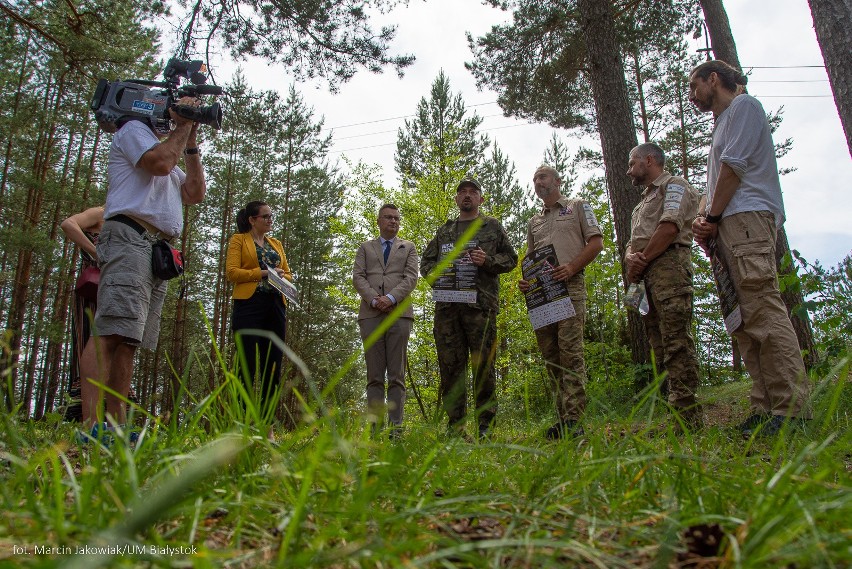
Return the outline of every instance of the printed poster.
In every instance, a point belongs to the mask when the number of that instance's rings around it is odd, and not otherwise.
[[[444,271],[437,279],[433,286],[433,301],[438,302],[475,303],[477,299],[476,280],[478,268],[472,261],[468,251],[477,247],[477,241],[469,241],[465,246],[463,251]],[[455,243],[445,243],[440,246],[440,259],[445,258],[454,249]]]
[[[727,264],[724,258],[719,252],[715,239],[708,240],[708,248],[710,252],[710,261],[719,296],[722,313],[726,331],[730,335],[742,325],[742,316],[737,296],[732,282]]]
[[[525,294],[528,316],[534,330],[576,315],[574,307],[569,295],[566,282],[553,280],[551,276],[552,271],[558,264],[556,253],[553,245],[548,245],[528,253],[522,262],[522,268],[523,278],[530,284],[530,288]]]
[[[298,291],[295,285],[289,281],[279,276],[274,269],[269,269],[267,275],[267,280],[270,285],[284,295],[290,306],[299,306],[298,299]]]

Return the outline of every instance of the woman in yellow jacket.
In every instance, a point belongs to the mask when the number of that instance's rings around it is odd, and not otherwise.
[[[240,338],[248,366],[243,376],[250,392],[254,392],[253,386],[255,381],[260,380],[260,407],[263,414],[271,413],[267,406],[280,382],[283,352],[270,339],[248,333],[239,333],[244,330],[257,329],[271,331],[284,342],[286,329],[286,302],[282,295],[266,281],[268,272],[273,270],[283,278],[292,281],[292,276],[280,241],[266,235],[271,230],[273,217],[270,207],[262,201],[252,201],[237,213],[237,233],[233,235],[229,243],[226,260],[226,278],[234,284],[233,295],[232,332]]]

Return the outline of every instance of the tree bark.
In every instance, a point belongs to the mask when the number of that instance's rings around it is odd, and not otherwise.
[[[840,119],[845,134],[850,155],[852,155],[852,57],[852,35],[849,30],[852,19],[852,0],[809,0],[816,36],[821,49],[824,61]]]
[[[597,0],[578,0],[577,5],[581,27],[587,51],[590,79],[601,141],[607,187],[613,214],[619,258],[623,258],[630,235],[630,227],[632,210],[638,202],[639,196],[629,179],[624,173],[630,151],[638,144],[636,133],[614,21],[611,4]],[[642,321],[638,314],[630,312],[628,318],[632,360],[638,364],[645,364],[650,361],[649,346]],[[623,282],[627,285],[626,268],[622,267]]]
[[[738,69],[741,69],[735,42],[728,17],[722,0],[699,0],[704,16],[705,24],[710,37],[711,45],[715,59],[724,61]]]

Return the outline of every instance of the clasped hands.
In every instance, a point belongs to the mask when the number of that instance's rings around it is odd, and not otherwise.
[[[641,279],[643,274],[649,263],[643,252],[639,251],[640,252],[630,253],[624,257],[627,265],[627,273],[628,281],[632,283],[638,283]]]
[[[693,221],[692,228],[695,241],[701,248],[705,254],[709,256],[708,241],[714,238],[718,235],[718,224],[709,222],[703,217],[698,217]]]
[[[393,309],[394,305],[393,301],[387,296],[378,296],[373,299],[373,307],[385,313],[389,313]]]

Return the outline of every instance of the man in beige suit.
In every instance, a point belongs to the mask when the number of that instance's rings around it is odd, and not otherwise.
[[[361,336],[364,341],[378,328],[390,312],[411,293],[417,284],[419,262],[414,243],[397,237],[400,224],[400,212],[394,204],[385,204],[380,208],[377,221],[381,237],[364,242],[357,251],[353,271],[353,283],[361,298],[358,320]],[[391,437],[400,436],[406,394],[405,389],[404,374],[407,345],[413,321],[413,311],[410,304],[400,317],[365,352],[368,379],[367,386],[367,403],[372,423],[383,423],[386,403],[389,422],[392,426]],[[385,378],[387,374],[387,397],[385,397]]]

